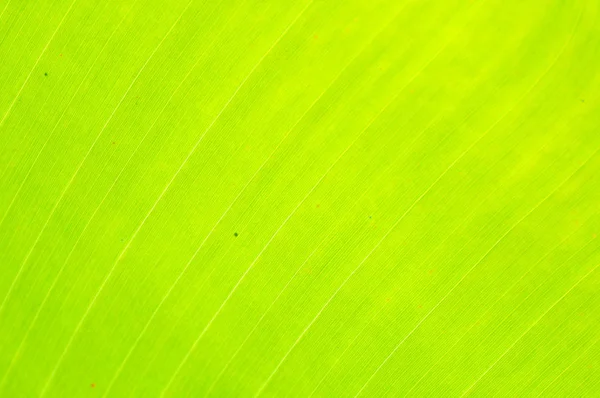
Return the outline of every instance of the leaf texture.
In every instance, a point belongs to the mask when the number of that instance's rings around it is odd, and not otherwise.
[[[236,0],[2,1],[0,9],[0,397],[239,396],[357,397],[364,396],[594,397],[599,395],[600,339],[600,204],[600,3],[592,0],[442,0]]]

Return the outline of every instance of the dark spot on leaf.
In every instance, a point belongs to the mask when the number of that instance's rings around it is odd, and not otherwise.
[[[46,73],[45,71],[44,76],[46,76],[47,78],[48,74],[47,71]]]
[[[234,234],[234,237],[238,237],[238,233],[236,231]]]
[[[95,388],[96,384],[95,386],[95,383],[93,383],[89,386],[91,386],[91,388]]]
[[[372,216],[369,216],[369,219],[372,219]]]

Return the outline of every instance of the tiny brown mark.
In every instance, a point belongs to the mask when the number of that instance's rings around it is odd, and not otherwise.
[[[90,386],[92,387],[90,388],[95,388],[96,384],[94,383],[93,382]]]

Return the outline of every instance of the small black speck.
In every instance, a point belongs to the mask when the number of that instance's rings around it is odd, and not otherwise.
[[[48,74],[47,71],[46,73],[45,71],[44,76],[46,76],[47,78]]]
[[[236,231],[234,234],[234,237],[238,237],[238,233]]]

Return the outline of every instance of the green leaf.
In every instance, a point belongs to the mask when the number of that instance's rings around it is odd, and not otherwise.
[[[442,0],[311,0],[33,1],[3,0],[0,13],[0,397],[241,396],[482,396],[598,396],[600,360],[600,246],[597,237],[600,227],[600,3],[593,0]]]

